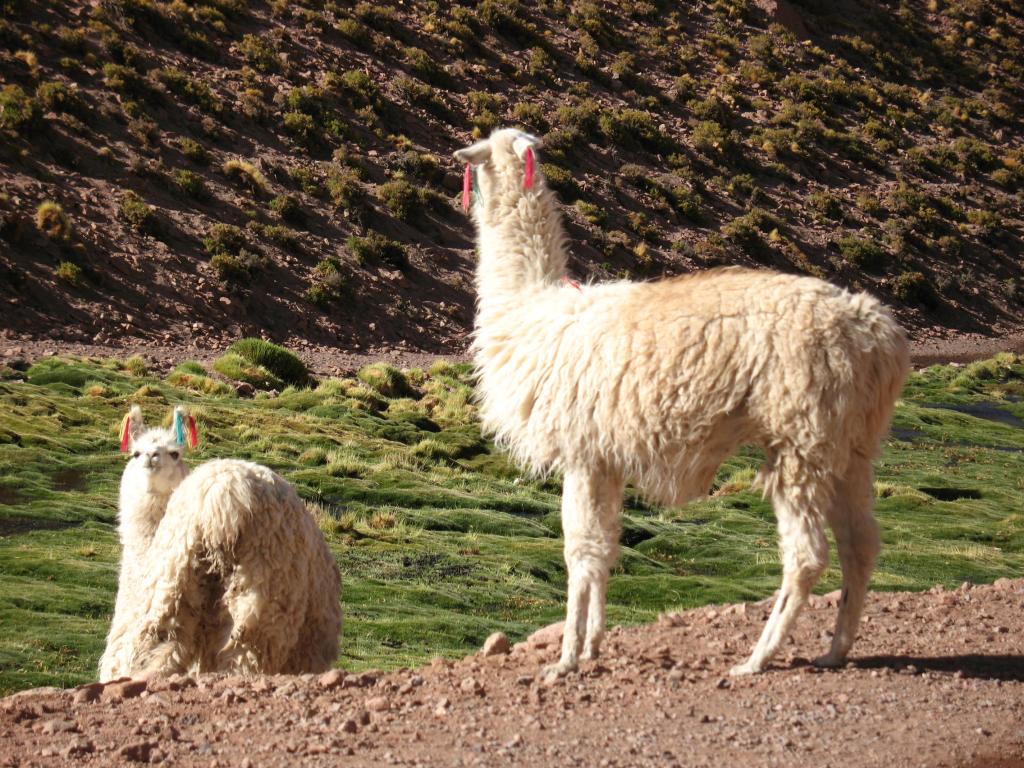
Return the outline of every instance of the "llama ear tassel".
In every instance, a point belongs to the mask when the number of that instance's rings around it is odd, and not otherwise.
[[[127,413],[122,420],[120,432],[120,452],[126,453],[128,451],[131,429],[131,416]]]
[[[172,428],[175,442],[179,445],[183,446],[187,445],[190,449],[194,449],[198,443],[196,424],[194,417],[186,412],[184,408],[180,406],[174,409]]]
[[[462,206],[465,212],[469,211],[471,197],[473,176],[473,170],[471,164],[467,163],[465,167],[463,182],[462,201]]]
[[[529,189],[533,187],[534,181],[534,154],[532,148],[527,148],[525,151],[524,163],[525,161],[524,181],[523,185],[525,189]]]

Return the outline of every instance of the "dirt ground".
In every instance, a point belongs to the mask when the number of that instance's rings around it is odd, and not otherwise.
[[[500,645],[455,662],[438,659],[423,669],[347,674],[339,669],[319,676],[244,678],[225,676],[175,677],[87,686],[73,690],[39,689],[0,699],[0,766],[29,766],[145,762],[192,766],[358,765],[445,766],[449,765],[720,766],[988,768],[1024,767],[1024,580],[999,579],[994,585],[871,595],[859,641],[845,669],[820,671],[805,661],[827,646],[837,594],[815,597],[774,669],[756,677],[730,678],[726,671],[749,651],[767,615],[770,602],[711,607],[665,615],[653,626],[611,629],[601,660],[584,663],[580,672],[548,685],[537,676],[541,665],[557,657],[560,627],[554,624],[508,650]]]

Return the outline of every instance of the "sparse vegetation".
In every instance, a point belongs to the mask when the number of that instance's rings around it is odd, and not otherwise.
[[[255,365],[262,366],[288,385],[303,386],[308,382],[309,376],[308,369],[298,356],[283,347],[258,338],[245,338],[234,343],[229,347],[228,352],[236,354]]]
[[[73,227],[69,218],[60,205],[53,201],[45,201],[38,206],[35,216],[35,223],[40,232],[53,241],[63,243],[70,241],[73,233]]]
[[[222,167],[224,174],[246,188],[254,194],[259,195],[265,194],[268,189],[268,182],[260,170],[253,164],[239,158],[226,161]]]
[[[6,85],[0,91],[0,128],[18,130],[28,127],[38,118],[38,107],[34,100],[30,97],[18,85]]]
[[[204,248],[211,257],[209,262],[221,279],[227,282],[246,282],[252,274],[262,267],[263,261],[262,256],[249,245],[242,230],[232,225],[224,224],[215,224],[203,240]]]
[[[118,212],[119,218],[139,233],[149,234],[153,233],[156,227],[156,217],[154,209],[143,200],[138,194],[130,190],[122,195]]]
[[[72,262],[61,261],[55,271],[55,274],[57,278],[72,285],[80,285],[83,273],[81,267]]]
[[[347,246],[356,262],[360,264],[364,263],[388,266],[394,268],[403,269],[408,266],[408,253],[404,245],[376,231],[371,231],[364,237],[353,236],[348,239]]]

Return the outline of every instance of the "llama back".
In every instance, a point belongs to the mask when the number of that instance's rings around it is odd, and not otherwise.
[[[756,442],[762,432],[778,432],[803,419],[810,439],[825,449],[834,443],[847,415],[869,411],[871,419],[879,416],[876,403],[895,396],[905,376],[906,342],[902,331],[881,304],[867,294],[853,294],[816,279],[729,267],[656,283],[613,283],[584,289],[550,288],[540,291],[515,313],[478,331],[476,360],[481,374],[481,413],[485,426],[525,465],[536,471],[564,468],[567,457],[587,463],[604,461],[622,467],[656,498],[677,503],[704,493],[728,447],[738,442]],[[860,425],[862,431],[878,434],[876,425]]]
[[[336,563],[312,516],[289,483],[265,466],[242,460],[226,459],[207,462],[193,472],[169,506],[169,516],[181,510],[181,518],[190,520],[186,527],[192,533],[213,568],[223,576],[225,601],[236,601],[232,613],[236,633],[248,625],[270,654],[277,648],[294,648],[293,654],[275,664],[283,672],[317,671],[328,668],[336,656],[341,623],[339,602],[340,576]],[[283,591],[288,594],[288,604],[268,606],[269,597]],[[271,623],[265,615],[270,608],[277,618]]]

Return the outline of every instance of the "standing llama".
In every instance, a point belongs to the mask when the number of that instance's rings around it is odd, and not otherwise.
[[[194,446],[194,424],[181,408],[175,409],[172,429],[145,429],[140,409],[136,405],[126,417],[121,448],[131,452],[120,487],[119,532],[123,547],[120,580],[113,620],[99,668],[100,680],[151,673],[234,671],[245,673],[301,673],[329,669],[337,654],[341,620],[339,570],[316,524],[290,484],[267,468],[250,462],[226,459],[207,462],[190,474],[184,462],[186,423]]]
[[[597,656],[604,629],[607,579],[617,555],[624,484],[632,480],[652,499],[674,506],[707,493],[722,462],[744,444],[759,445],[767,457],[757,480],[776,512],[783,566],[782,588],[763,632],[748,660],[732,669],[734,675],[761,672],[779,649],[829,559],[825,523],[834,530],[844,583],[831,650],[815,662],[826,667],[841,664],[855,639],[869,579],[881,541],[873,514],[872,466],[909,367],[905,334],[879,302],[864,293],[852,294],[817,279],[737,268],[719,269],[645,284],[623,281],[582,287],[566,280],[567,248],[555,197],[534,169],[536,138],[507,128],[454,154],[467,165],[464,204],[476,182],[474,213],[478,234],[478,311],[473,344],[482,422],[519,462],[536,472],[563,472],[562,518],[568,579],[567,615],[560,660],[543,671],[547,677],[562,675]]]

